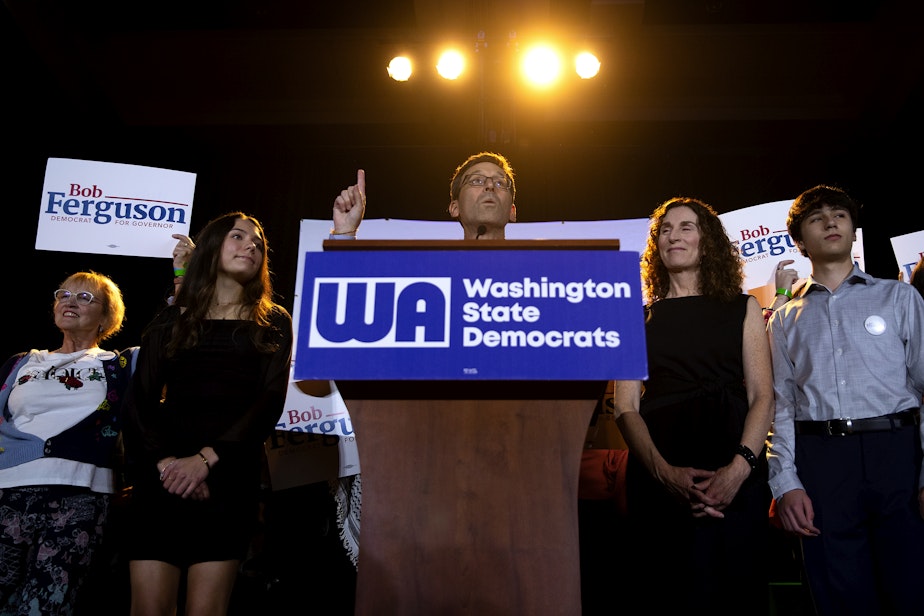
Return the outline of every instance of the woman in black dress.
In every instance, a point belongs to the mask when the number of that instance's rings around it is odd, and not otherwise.
[[[134,486],[129,512],[127,551],[132,593],[132,615],[175,614],[182,575],[186,573],[186,614],[226,614],[240,563],[246,556],[257,523],[264,441],[272,432],[282,411],[288,382],[292,341],[290,313],[274,302],[263,229],[257,220],[237,211],[212,220],[196,237],[196,246],[174,302],[151,322],[144,333],[131,396],[133,421],[126,433],[127,453],[134,468]]]
[[[769,592],[766,562],[769,533],[768,512],[770,501],[764,448],[772,417],[773,393],[769,346],[761,309],[756,298],[742,293],[743,263],[711,206],[691,198],[674,198],[657,207],[651,218],[651,231],[641,263],[646,300],[646,334],[649,380],[617,383],[614,391],[615,415],[630,452],[626,483],[629,520],[626,593],[640,593],[633,601],[656,612],[711,615],[767,613]]]

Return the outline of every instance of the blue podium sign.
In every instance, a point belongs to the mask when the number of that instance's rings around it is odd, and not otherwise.
[[[647,379],[647,366],[638,253],[609,250],[478,249],[474,250],[356,250],[306,252],[294,375],[297,380],[334,379],[365,380],[578,380]]]

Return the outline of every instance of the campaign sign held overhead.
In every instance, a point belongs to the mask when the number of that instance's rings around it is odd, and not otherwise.
[[[41,250],[155,257],[169,256],[176,243],[173,234],[189,234],[196,177],[194,173],[128,164],[74,159],[48,158],[41,200],[35,248]]]
[[[541,250],[500,248],[471,250],[342,250],[306,253],[295,367],[295,379],[404,380],[600,380],[648,378],[638,253],[595,249]]]

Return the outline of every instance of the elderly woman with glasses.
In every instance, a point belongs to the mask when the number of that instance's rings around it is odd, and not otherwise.
[[[101,349],[99,344],[121,330],[125,308],[120,288],[107,276],[91,271],[71,274],[54,293],[53,316],[63,338],[56,350],[32,350],[14,355],[5,362],[0,377],[5,379],[0,392],[0,524],[0,614],[71,614],[75,607],[77,593],[88,572],[106,526],[110,497],[116,490],[121,408],[129,384],[136,347],[120,352]]]

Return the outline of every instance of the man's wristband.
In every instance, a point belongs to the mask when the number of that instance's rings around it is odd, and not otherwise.
[[[779,295],[783,295],[790,299],[793,297],[792,293],[789,289],[785,288],[777,288],[776,290],[776,294]]]
[[[737,445],[736,454],[741,455],[747,462],[751,468],[752,472],[758,469],[758,462],[757,458],[753,452],[746,446],[742,444]]]
[[[329,239],[345,239],[349,240],[356,239],[357,228],[350,231],[346,231],[338,232],[331,228],[329,235]]]

